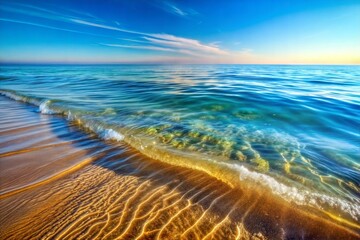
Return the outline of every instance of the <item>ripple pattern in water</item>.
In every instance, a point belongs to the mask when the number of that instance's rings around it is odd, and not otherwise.
[[[178,167],[148,158],[123,142],[104,142],[77,129],[76,124],[67,122],[59,116],[37,114],[36,108],[0,96],[0,163],[1,167],[0,186],[0,239],[252,239],[356,239],[360,238],[358,233],[314,212],[302,209],[273,195],[265,189],[248,188],[243,184],[236,189],[200,171]]]
[[[0,77],[2,93],[11,97],[38,105],[43,114],[61,114],[81,127],[96,133],[102,138],[124,141],[150,157],[173,164],[205,171],[233,186],[245,181],[249,184],[261,185],[291,201],[311,206],[356,223],[360,218],[360,161],[360,132],[360,66],[264,66],[242,65],[186,65],[182,66],[160,65],[116,65],[112,66],[2,66]]]

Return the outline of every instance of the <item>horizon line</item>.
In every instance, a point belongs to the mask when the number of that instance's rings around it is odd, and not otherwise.
[[[360,63],[182,63],[168,62],[170,63],[162,62],[0,62],[0,66],[9,65],[39,65],[37,66],[46,65],[102,65],[290,65],[295,66],[293,65],[304,66],[360,66]]]

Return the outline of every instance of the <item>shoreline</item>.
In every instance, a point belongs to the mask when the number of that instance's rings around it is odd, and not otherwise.
[[[54,115],[63,119],[68,123],[72,125],[78,130],[82,131],[98,139],[110,142],[122,142],[127,146],[133,148],[137,152],[151,159],[175,166],[182,167],[204,172],[232,187],[255,189],[260,188],[260,191],[270,191],[279,197],[284,201],[291,202],[304,208],[312,208],[306,210],[333,220],[341,224],[358,231],[360,225],[356,223],[360,213],[360,209],[356,202],[349,201],[338,196],[328,195],[326,193],[318,192],[314,189],[301,188],[301,186],[297,186],[281,181],[282,176],[276,176],[260,171],[256,171],[253,166],[245,163],[239,165],[226,159],[216,159],[206,157],[206,155],[196,154],[191,151],[186,151],[180,150],[159,144],[158,140],[146,137],[141,131],[135,131],[124,126],[119,127],[84,116],[68,106],[60,106],[56,105],[57,100],[29,96],[12,90],[0,90],[0,94],[5,96],[13,100],[19,101],[36,107],[36,112],[45,115]],[[149,128],[144,130],[150,133],[157,129]],[[261,159],[258,164],[270,164]],[[302,159],[301,160],[307,162],[310,160]]]
[[[151,159],[134,150],[126,144],[102,142],[93,135],[82,132],[74,125],[57,116],[38,114],[34,107],[1,97],[1,142],[0,146],[1,154],[0,163],[2,167],[1,192],[19,191],[10,195],[0,194],[0,238],[7,239],[34,237],[76,238],[82,236],[86,238],[138,237],[143,239],[156,237],[169,238],[219,237],[224,236],[235,239],[239,236],[275,239],[281,237],[288,238],[296,237],[339,239],[358,239],[360,235],[356,232],[334,223],[327,219],[308,213],[272,194],[258,189],[232,188],[217,179],[197,170],[174,166]],[[17,183],[10,179],[18,179]]]

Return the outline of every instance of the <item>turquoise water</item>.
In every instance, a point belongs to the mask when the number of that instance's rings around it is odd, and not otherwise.
[[[287,200],[300,205],[306,205],[355,223],[360,219],[360,66],[287,66],[231,65],[119,65],[67,66],[0,66],[1,93],[14,99],[31,103],[39,106],[39,111],[44,114],[59,114],[78,123],[81,128],[95,133],[101,138],[112,141],[125,141],[139,151],[153,158],[173,164],[203,170],[231,185],[244,184],[260,186]]]

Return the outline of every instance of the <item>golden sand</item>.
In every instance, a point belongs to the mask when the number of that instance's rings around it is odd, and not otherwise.
[[[146,157],[125,144],[104,143],[78,130],[59,117],[36,114],[33,107],[11,101],[1,97],[0,106],[0,165],[1,169],[0,182],[0,239],[7,239],[302,239],[359,239],[360,235],[356,231],[332,222],[330,217],[322,216],[290,204],[264,190],[241,187],[234,188],[200,171],[174,166],[156,161]]]

